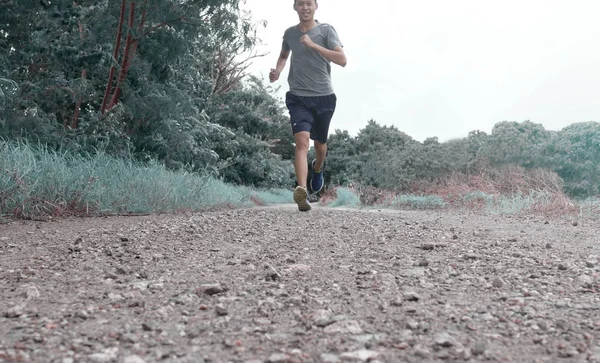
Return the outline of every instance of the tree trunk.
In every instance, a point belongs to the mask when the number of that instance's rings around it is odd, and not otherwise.
[[[78,121],[80,112],[81,105],[83,101],[83,94],[79,94],[78,97],[71,126],[72,129],[76,129],[78,125]],[[85,38],[85,34],[83,25],[81,21],[79,23],[80,40],[83,42]],[[84,83],[87,76],[87,72],[84,68],[81,75],[82,83]]]
[[[130,30],[127,37],[121,69],[119,74],[115,91],[107,108],[109,110],[117,104],[121,95],[122,85],[126,78],[129,69],[132,63],[137,47],[139,39],[133,37],[131,30],[134,26],[135,10],[135,1],[132,1],[130,5],[129,21],[128,24]],[[141,36],[147,13],[147,0],[145,0],[143,7],[143,11],[141,20],[138,26],[139,31],[138,32],[139,36]]]
[[[113,54],[114,61],[118,63],[118,59],[120,51],[122,35],[122,30],[125,18],[126,4],[127,0],[122,0],[119,21],[115,43],[115,46]],[[102,104],[101,109],[101,113],[104,114],[106,110],[107,103],[109,99],[110,94],[112,90],[112,84],[115,71],[117,65],[113,65],[110,69],[106,87]]]

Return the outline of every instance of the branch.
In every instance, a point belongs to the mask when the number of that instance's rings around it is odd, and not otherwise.
[[[119,24],[118,26],[116,39],[115,43],[115,47],[113,53],[113,58],[116,63],[118,60],[122,35],[122,29],[124,21],[126,8],[126,0],[122,0],[120,12]],[[112,91],[112,84],[114,76],[116,65],[113,65],[110,70],[106,88],[101,107],[101,113],[104,114],[106,110],[107,103],[110,96],[110,92]]]
[[[189,19],[185,16],[180,16],[180,17],[168,20],[153,26],[149,27],[146,31],[141,34],[144,36],[146,36],[157,29],[171,24],[177,21],[187,20]]]

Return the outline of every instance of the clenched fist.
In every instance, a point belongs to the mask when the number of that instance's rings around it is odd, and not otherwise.
[[[302,44],[308,47],[309,48],[313,48],[313,47],[315,44],[309,36],[307,33],[300,38],[301,45]]]
[[[269,75],[270,82],[272,83],[278,80],[280,75],[280,72],[275,69],[271,69]]]

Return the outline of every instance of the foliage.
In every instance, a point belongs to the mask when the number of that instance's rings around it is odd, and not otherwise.
[[[78,154],[92,153],[99,149],[118,157],[132,157],[140,161],[157,160],[171,170],[204,171],[227,180],[252,185],[290,186],[290,148],[288,124],[273,90],[254,80],[247,80],[245,71],[250,60],[261,55],[252,51],[258,42],[256,31],[260,24],[253,23],[249,15],[239,10],[239,0],[180,1],[176,0],[85,0],[29,1],[0,2],[0,136],[9,139],[21,139],[35,141],[54,149],[68,150]],[[227,106],[224,111],[214,107],[224,102]]]
[[[441,142],[436,138],[429,138],[422,142],[415,141],[394,127],[381,126],[372,120],[354,138],[345,131],[336,130],[329,140],[328,166],[325,177],[327,182],[334,185],[367,186],[398,192],[422,193],[425,187],[453,175],[477,176],[484,172],[499,175],[511,169],[506,166],[519,166],[529,171],[542,170],[555,172],[557,180],[552,187],[573,197],[593,196],[600,193],[600,124],[596,122],[576,123],[556,132],[547,131],[541,125],[526,121],[521,123],[503,122],[497,124],[490,135],[478,130],[472,132],[465,138]],[[518,191],[502,191],[502,193],[513,193]],[[508,172],[507,178],[515,176]]]

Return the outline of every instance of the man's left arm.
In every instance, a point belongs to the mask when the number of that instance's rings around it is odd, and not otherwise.
[[[313,43],[312,49],[313,49],[332,62],[341,66],[344,67],[346,66],[347,62],[346,56],[342,47],[341,46],[337,46],[332,50],[326,48],[315,43]]]
[[[301,37],[300,42],[311,49],[316,51],[324,57],[338,65],[345,67],[347,63],[347,59],[342,46],[340,45],[334,45],[333,49],[329,49],[313,42],[311,38],[307,34]]]

